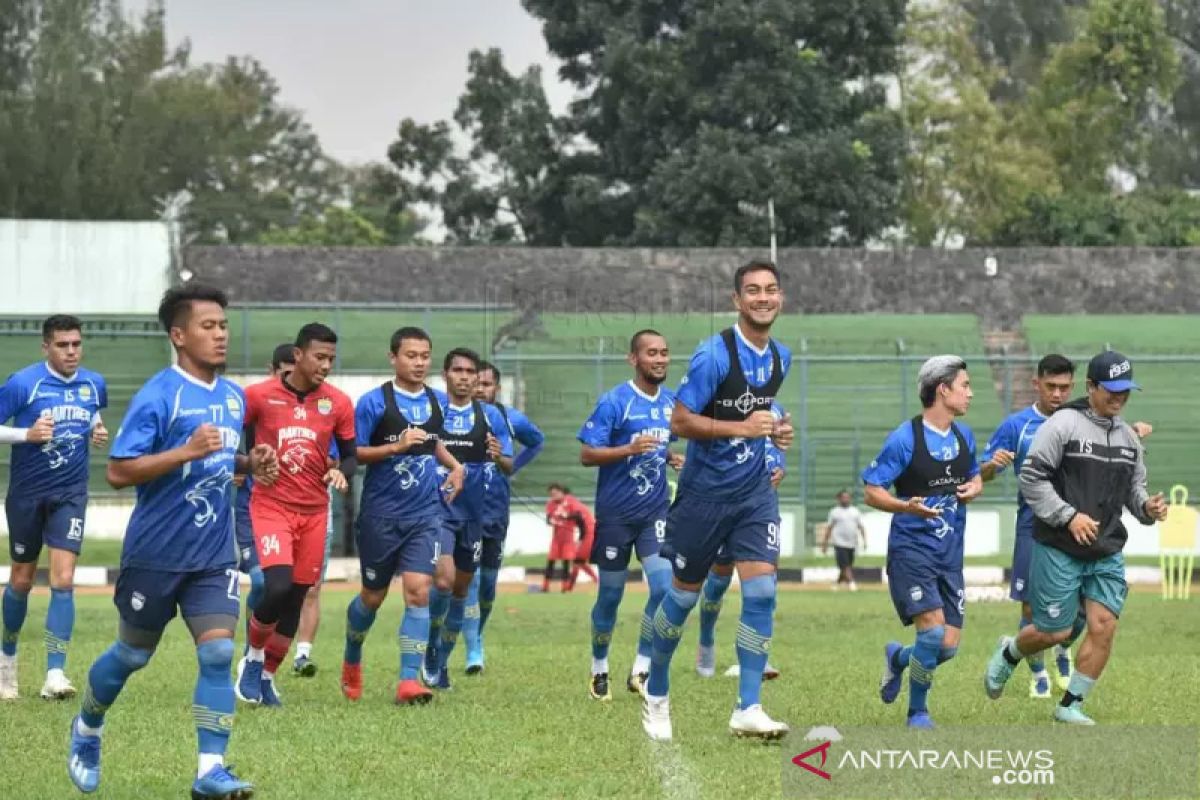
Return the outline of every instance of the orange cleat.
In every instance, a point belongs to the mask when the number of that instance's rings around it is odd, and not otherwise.
[[[341,689],[344,696],[351,701],[357,701],[362,696],[362,669],[361,664],[352,664],[343,662],[342,669]]]
[[[434,694],[417,680],[413,679],[399,681],[397,686],[395,700],[398,705],[422,705],[431,701]]]

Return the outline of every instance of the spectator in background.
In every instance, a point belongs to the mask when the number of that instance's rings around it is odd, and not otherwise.
[[[852,503],[851,494],[846,490],[842,490],[836,496],[837,504],[830,511],[824,527],[823,536],[820,546],[822,555],[826,555],[831,540],[833,544],[839,573],[837,581],[832,588],[836,591],[842,582],[847,582],[851,592],[858,590],[852,571],[857,544],[860,538],[864,549],[866,545],[866,532],[862,520],[862,514]]]
[[[553,575],[555,561],[563,561],[561,579],[563,592],[570,592],[572,580],[572,563],[579,557],[575,534],[577,526],[582,535],[586,532],[583,514],[578,510],[583,506],[570,492],[568,488],[558,483],[548,485],[547,491],[549,499],[546,506],[546,520],[552,531],[552,539],[542,586],[543,592],[548,592]],[[584,553],[581,558],[586,559],[588,554]]]

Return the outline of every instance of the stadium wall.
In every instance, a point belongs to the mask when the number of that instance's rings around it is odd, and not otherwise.
[[[198,277],[226,287],[238,302],[306,302],[511,303],[533,310],[578,311],[698,312],[727,309],[732,275],[737,266],[763,252],[749,249],[553,249],[473,247],[347,248],[192,246],[183,255],[189,269]],[[1200,249],[1102,248],[1028,248],[996,250],[936,250],[784,249],[778,256],[791,308],[806,313],[974,313],[1003,328],[1029,313],[1200,313]]]

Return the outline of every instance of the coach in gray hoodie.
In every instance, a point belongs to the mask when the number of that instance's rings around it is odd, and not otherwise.
[[[1132,365],[1124,355],[1110,351],[1095,356],[1087,367],[1087,397],[1061,406],[1038,430],[1020,474],[1020,490],[1034,513],[1034,546],[1028,585],[1033,622],[1012,639],[1006,639],[992,656],[985,674],[985,688],[992,699],[998,698],[1019,659],[1073,638],[1081,630],[1085,618],[1088,635],[1079,652],[1075,671],[1055,713],[1056,721],[1090,726],[1095,723],[1079,707],[1105,667],[1127,591],[1122,551],[1128,536],[1121,517],[1126,508],[1144,525],[1165,519],[1168,507],[1162,494],[1148,495],[1142,447],[1136,432],[1119,416],[1134,388]]]

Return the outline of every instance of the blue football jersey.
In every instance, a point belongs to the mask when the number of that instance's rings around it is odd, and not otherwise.
[[[435,456],[400,454],[369,465],[364,479],[361,503],[361,513],[385,517],[411,519],[442,513],[439,489],[441,482]],[[370,447],[372,437],[385,415],[386,405],[383,387],[376,387],[360,397],[356,407],[355,426],[358,447]],[[433,408],[424,390],[414,394],[394,386],[394,396],[397,409],[411,424],[420,425],[430,420]],[[446,405],[446,395],[435,389],[434,393],[441,405]]]
[[[492,482],[498,479],[501,473],[493,462],[489,460],[481,463],[469,463],[464,465],[466,474],[462,491],[451,504],[442,503],[450,519],[480,521],[484,520],[485,500]],[[476,424],[472,403],[461,407],[452,405],[447,398],[443,404],[444,430],[447,434],[461,436],[470,433]],[[512,438],[500,412],[493,404],[481,403],[487,418],[487,425],[490,431],[500,442],[502,455],[512,457]],[[446,471],[439,466],[438,471],[439,476],[445,477]]]
[[[514,474],[536,457],[544,445],[544,434],[523,412],[511,407],[506,407],[500,415],[507,416],[509,434],[514,443],[520,443],[524,449],[514,459]],[[483,517],[485,521],[508,520],[511,501],[511,476],[504,475],[502,471],[496,470],[492,480],[487,483]]]
[[[44,414],[54,419],[53,439],[43,444],[22,443],[13,445],[8,492],[10,496],[37,497],[87,491],[89,447],[92,427],[99,411],[107,406],[107,389],[104,379],[97,373],[80,367],[69,379],[57,374],[45,363],[37,363],[11,375],[0,389],[0,425],[12,418],[14,427],[29,428]]]
[[[598,471],[595,509],[597,520],[617,522],[658,520],[663,518],[669,505],[667,481],[668,444],[671,440],[670,423],[675,401],[674,393],[661,386],[655,396],[646,395],[632,380],[615,387],[601,396],[594,410],[576,436],[582,444],[592,447],[621,447],[641,436],[651,436],[659,441],[658,449],[649,453],[627,457],[620,461],[600,466]]]
[[[997,450],[1003,449],[1015,453],[1013,468],[1018,477],[1036,434],[1047,417],[1040,412],[1034,404],[1008,416],[997,429],[987,444],[982,458],[983,462],[990,461]],[[1017,535],[1032,535],[1034,515],[1018,489],[1018,502]],[[997,470],[997,475],[1004,470]]]
[[[125,536],[120,566],[175,571],[199,571],[236,565],[231,499],[232,481],[245,411],[245,396],[240,386],[220,376],[209,385],[173,366],[158,372],[137,392],[116,435],[110,455],[111,459],[130,459],[171,450],[185,444],[199,426],[208,423],[218,427],[224,447],[203,459],[192,461],[152,481],[138,486],[136,503]]]
[[[746,439],[734,438],[689,441],[686,454],[686,461],[679,480],[679,489],[712,499],[731,499],[744,497],[770,488],[765,462],[766,438]],[[696,414],[702,413],[713,399],[730,370],[730,359],[721,335],[717,334],[700,344],[691,359],[688,370],[676,394],[677,401]],[[772,377],[773,360],[770,348],[759,351],[743,338],[735,325],[738,355],[747,383],[755,387],[765,386]],[[790,368],[791,354],[787,347],[776,341],[784,376]]]
[[[914,550],[944,563],[951,563],[961,558],[967,508],[959,504],[955,494],[925,497],[925,506],[941,510],[941,516],[929,520],[910,514],[896,514],[892,516],[889,538],[889,550]],[[912,423],[906,420],[888,436],[881,451],[862,473],[862,480],[866,484],[889,488],[905,471],[912,461],[914,446]],[[952,429],[944,434],[925,424],[923,428],[929,454],[937,462],[951,462],[959,455],[958,441]],[[973,433],[964,423],[956,422],[972,458],[972,468],[968,477],[974,477],[980,471],[974,457],[976,445]]]

